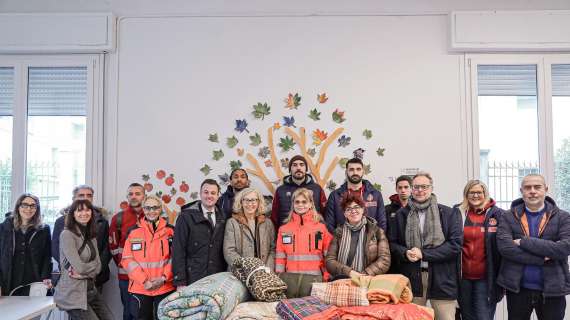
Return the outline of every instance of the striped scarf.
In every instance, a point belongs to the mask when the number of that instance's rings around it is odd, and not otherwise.
[[[358,243],[356,249],[354,257],[352,261],[351,268],[356,271],[362,273],[365,267],[364,264],[364,246],[366,230],[365,226],[367,223],[367,218],[363,217],[360,223],[356,225],[351,225],[347,220],[342,228],[342,234],[340,244],[338,257],[340,262],[345,265],[347,265],[348,257],[350,249],[352,236],[351,235],[353,231],[359,231]]]

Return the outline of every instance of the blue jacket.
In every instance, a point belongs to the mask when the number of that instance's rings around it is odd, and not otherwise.
[[[226,191],[222,194],[218,200],[217,204],[218,206],[222,211],[226,220],[232,217],[233,209],[233,205],[236,192],[235,191],[231,185],[228,185]]]
[[[376,220],[378,226],[386,232],[387,228],[386,223],[385,209],[382,194],[367,180],[362,180],[362,184],[364,189],[363,198],[366,204],[366,216],[370,217]],[[345,220],[344,212],[340,206],[340,202],[343,194],[348,190],[346,181],[341,187],[333,191],[329,196],[326,208],[325,220],[329,232],[333,233],[337,226],[344,224]]]
[[[570,293],[570,277],[568,259],[570,252],[570,214],[558,208],[552,198],[546,197],[545,201],[546,211],[543,217],[544,225],[537,238],[531,238],[526,235],[523,218],[525,205],[523,199],[518,199],[512,202],[511,209],[504,214],[499,223],[497,238],[498,249],[502,256],[502,261],[497,281],[500,286],[512,292],[518,293],[520,290],[524,267],[526,265],[533,265],[542,266],[544,285],[543,296],[548,297],[564,296]],[[514,243],[514,239],[521,239],[519,247]],[[550,259],[545,261],[546,256]]]

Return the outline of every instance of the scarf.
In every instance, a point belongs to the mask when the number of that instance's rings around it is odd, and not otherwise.
[[[405,238],[407,247],[411,248],[415,247],[420,248],[433,248],[442,244],[446,240],[443,234],[437,201],[435,194],[432,194],[429,200],[423,203],[418,203],[412,198],[409,202],[411,208],[409,212],[405,229]],[[420,226],[419,211],[426,211],[425,216],[425,221],[422,235]]]
[[[355,254],[352,261],[351,268],[356,271],[362,273],[364,270],[364,246],[366,230],[365,226],[367,223],[367,219],[364,215],[360,223],[356,225],[351,225],[347,220],[343,225],[338,257],[340,262],[345,265],[347,265],[348,257],[350,249],[352,236],[351,237],[352,232],[359,232],[358,241]]]

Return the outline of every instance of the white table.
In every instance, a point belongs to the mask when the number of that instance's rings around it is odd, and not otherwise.
[[[38,297],[16,296],[0,296],[0,319],[5,320],[25,320],[34,318],[50,311],[56,308],[53,297]]]

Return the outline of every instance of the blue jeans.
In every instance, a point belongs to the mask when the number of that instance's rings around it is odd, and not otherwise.
[[[473,280],[461,279],[459,302],[461,312],[462,320],[493,320],[496,308],[496,303],[490,301],[488,295],[488,287],[486,279],[478,280]]]
[[[129,281],[127,280],[119,280],[119,285],[120,291],[121,301],[123,305],[123,320],[135,320],[135,317],[131,314],[131,310],[130,306],[131,296],[129,292],[128,291]]]

